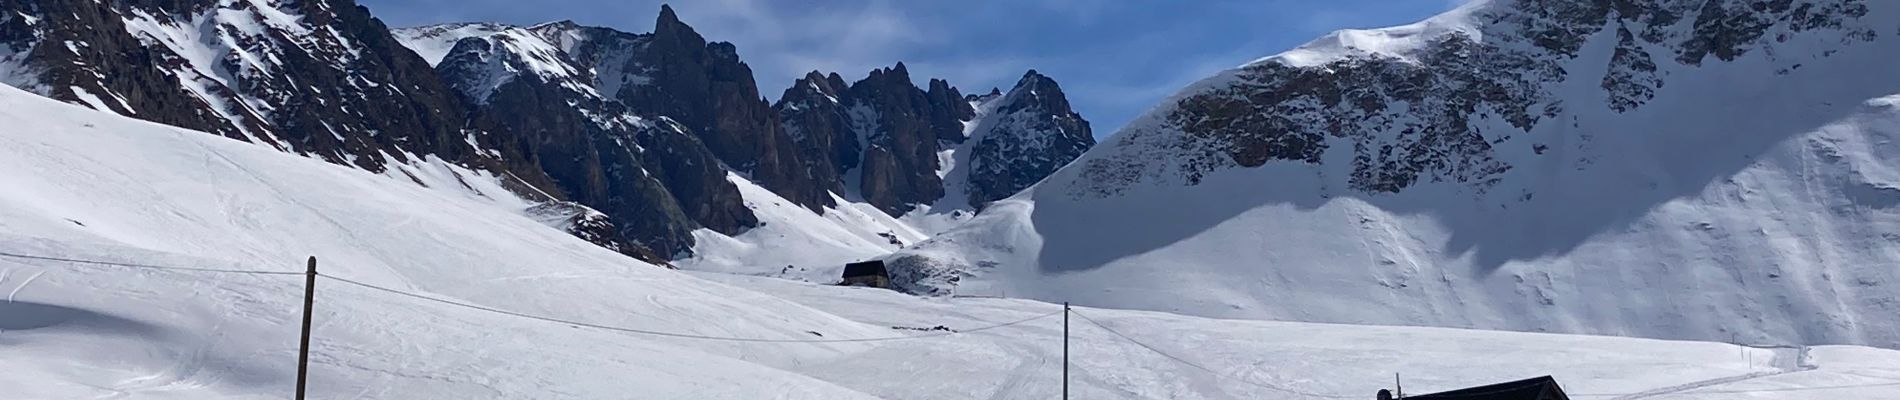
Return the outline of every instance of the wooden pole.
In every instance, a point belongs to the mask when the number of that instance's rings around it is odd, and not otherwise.
[[[304,298],[303,316],[298,361],[295,400],[304,400],[306,396],[308,360],[314,293],[314,285],[317,277],[316,264],[316,258],[312,256],[307,260],[306,291]]]
[[[1062,398],[1065,400],[1069,399],[1069,321],[1070,305],[1065,301],[1063,315],[1063,350],[1062,357],[1063,367]]]

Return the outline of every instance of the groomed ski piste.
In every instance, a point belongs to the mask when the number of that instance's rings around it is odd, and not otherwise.
[[[307,256],[318,257],[309,398],[324,399],[874,399],[1056,399],[1062,389],[1061,305],[1020,299],[914,297],[881,290],[658,268],[604,250],[538,223],[520,212],[528,206],[483,174],[436,162],[417,163],[377,175],[211,135],[114,116],[0,86],[0,235],[0,398],[280,399],[292,396]],[[1162,313],[1079,308],[1069,316],[1072,398],[1103,399],[1368,398],[1400,373],[1408,393],[1423,393],[1551,374],[1576,398],[1647,397],[1697,399],[1772,398],[1890,399],[1900,392],[1900,351],[1850,346],[1771,349],[1716,343],[1468,330],[1207,319]]]

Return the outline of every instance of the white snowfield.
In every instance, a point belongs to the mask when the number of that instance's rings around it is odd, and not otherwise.
[[[0,253],[158,266],[266,272],[270,274],[170,270],[0,256],[0,399],[288,399],[293,388],[305,256],[316,255],[323,274],[424,296],[521,313],[624,328],[719,337],[782,340],[833,340],[935,335],[911,340],[833,343],[773,343],[669,338],[522,318],[407,297],[324,278],[317,280],[310,381],[312,399],[1055,399],[1061,389],[1060,305],[1027,300],[911,297],[882,290],[823,286],[781,280],[710,274],[695,276],[642,264],[538,224],[492,178],[438,163],[402,166],[428,184],[419,187],[402,174],[376,175],[209,135],[91,111],[0,85]],[[1776,398],[1889,399],[1900,389],[1900,351],[1841,346],[1775,350],[1712,343],[1445,329],[1227,320],[1087,308],[1071,320],[1072,394],[1078,399],[1368,398],[1399,372],[1413,394],[1553,373],[1579,399],[1646,393],[1691,399]],[[1038,316],[1046,317],[980,332],[974,328]],[[1160,355],[1119,336],[1125,335],[1180,359]],[[965,332],[913,331],[940,326]]]
[[[1565,110],[1526,133],[1488,116],[1496,157],[1514,166],[1484,193],[1476,194],[1457,183],[1422,181],[1396,194],[1367,194],[1345,189],[1353,163],[1353,139],[1333,137],[1321,164],[1282,161],[1211,171],[1194,186],[1145,169],[1090,175],[1086,165],[1097,160],[1168,160],[1170,139],[1188,135],[1168,121],[1178,99],[1232,83],[1239,68],[1192,85],[1036,186],[987,209],[970,222],[894,255],[928,258],[938,279],[924,285],[961,294],[1024,297],[1102,307],[1156,310],[1212,317],[1457,327],[1775,344],[1862,344],[1900,347],[1900,95],[1900,1],[1865,1],[1869,13],[1858,21],[1878,34],[1855,43],[1822,30],[1768,35],[1777,47],[1690,68],[1670,59],[1666,49],[1652,50],[1667,81],[1644,106],[1621,114],[1605,106],[1603,74],[1617,39],[1614,28],[1589,38],[1575,58],[1561,61],[1572,77],[1548,88]],[[1452,32],[1479,32],[1473,13],[1514,2],[1480,1],[1417,25],[1370,31],[1341,31],[1290,52],[1255,62],[1308,66],[1368,52],[1403,59],[1425,43]],[[1115,195],[1081,195],[1107,175],[1138,177]]]

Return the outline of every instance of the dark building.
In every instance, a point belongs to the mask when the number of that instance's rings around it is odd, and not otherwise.
[[[872,260],[847,264],[843,273],[841,286],[865,286],[889,289],[892,288],[890,277],[884,262],[880,260]]]
[[[1430,394],[1404,397],[1404,399],[1432,400],[1570,400],[1553,378],[1548,376],[1527,379]]]

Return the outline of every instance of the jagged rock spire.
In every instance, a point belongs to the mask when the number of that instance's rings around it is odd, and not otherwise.
[[[938,157],[945,149],[968,148],[966,127],[1000,127],[1002,133],[976,145],[972,159],[988,163],[990,170],[973,171],[968,186],[973,188],[972,203],[978,205],[1012,194],[1070,161],[1094,143],[1086,122],[1071,110],[1059,87],[1049,78],[1031,70],[1011,93],[1022,93],[991,117],[1004,116],[1009,122],[979,121],[974,103],[1003,100],[1000,90],[992,89],[991,96],[965,96],[947,80],[930,78],[922,89],[912,82],[907,65],[900,63],[876,69],[844,90],[824,91],[844,87],[842,78],[834,74],[809,73],[793,84],[775,107],[806,155],[811,171],[838,176],[836,187],[855,188],[865,201],[892,215],[903,215],[919,205],[936,204],[950,185],[967,186],[962,182],[946,182]],[[844,176],[852,170],[858,171],[853,182]]]
[[[1009,196],[1030,186],[1081,155],[1095,144],[1092,130],[1088,122],[1072,109],[1059,85],[1053,80],[1032,69],[1026,72],[1008,94],[1000,95],[994,91],[986,99],[1003,102],[994,106],[991,116],[972,152],[968,191],[971,204],[980,206]]]

